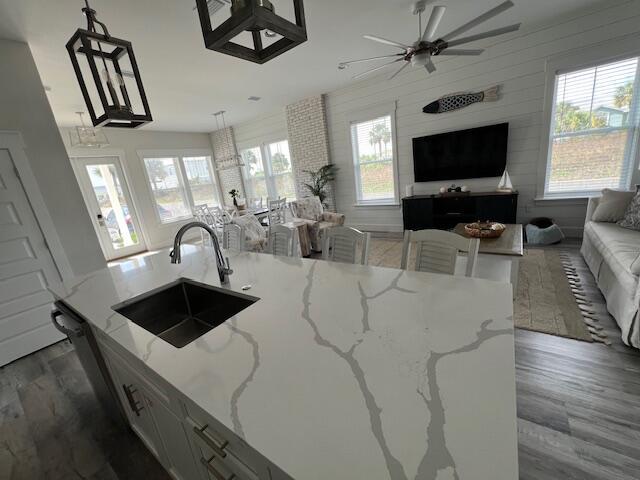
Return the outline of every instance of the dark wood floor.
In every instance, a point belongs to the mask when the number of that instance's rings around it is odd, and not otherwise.
[[[522,330],[516,330],[516,348],[520,479],[525,480],[561,479],[566,480],[640,480],[640,352],[622,345],[619,331],[612,321],[604,325],[613,346],[583,342]],[[153,480],[170,478],[132,433],[119,431],[106,419],[96,401],[72,347],[66,340],[0,369],[0,480],[137,479]]]

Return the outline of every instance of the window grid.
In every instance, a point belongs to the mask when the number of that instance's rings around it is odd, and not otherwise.
[[[383,204],[397,201],[397,191],[395,178],[394,143],[392,121],[391,115],[384,115],[372,119],[351,124],[351,133],[357,202],[363,204]]]
[[[635,156],[638,134],[638,100],[637,89],[639,80],[638,57],[573,70],[556,75],[554,94],[554,105],[551,119],[550,136],[544,190],[546,197],[579,196],[592,194],[606,188],[629,188]]]
[[[219,206],[217,186],[211,162],[211,157],[204,155],[194,155],[158,156],[144,156],[143,161],[159,221],[164,224],[191,218],[194,206],[206,203],[209,207]]]
[[[287,139],[244,149],[241,152],[245,165],[243,173],[248,196],[252,198],[285,198],[294,200],[296,196],[295,185]]]

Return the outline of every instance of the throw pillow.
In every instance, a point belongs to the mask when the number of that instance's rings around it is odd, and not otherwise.
[[[626,228],[640,231],[640,190],[633,198],[628,206],[622,219],[617,222],[619,226]]]
[[[604,189],[602,192],[602,196],[592,216],[591,220],[597,222],[617,222],[625,216],[626,210],[635,195],[635,192],[623,191],[619,191],[608,189]]]

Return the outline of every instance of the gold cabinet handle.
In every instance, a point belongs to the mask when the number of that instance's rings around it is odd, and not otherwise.
[[[213,454],[208,461],[203,457],[200,458],[201,462],[208,470],[218,480],[232,480],[236,478],[235,474],[231,473],[228,477],[219,472],[210,462],[216,457]]]
[[[223,451],[228,445],[228,441],[223,441],[220,445],[216,444],[210,436],[205,433],[205,430],[209,427],[206,423],[203,427],[199,428],[195,426],[193,428],[194,432],[214,451],[216,455],[220,456],[221,458],[225,458],[227,454]]]
[[[140,416],[140,411],[144,409],[144,406],[139,405],[139,402],[134,398],[133,394],[137,392],[137,389],[132,389],[133,385],[132,384],[127,386],[123,384],[122,387],[124,391],[131,409],[136,415],[136,416]]]

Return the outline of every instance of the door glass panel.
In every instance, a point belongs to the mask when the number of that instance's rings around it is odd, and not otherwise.
[[[86,168],[93,191],[98,203],[104,224],[108,231],[110,240],[115,250],[139,244],[138,234],[133,223],[128,203],[124,195],[120,178],[113,164],[86,165]]]
[[[193,198],[194,206],[201,205],[207,205],[211,207],[219,206],[215,187],[214,178],[210,166],[209,157],[205,156],[196,156],[194,157],[183,157],[184,165],[190,190]]]

